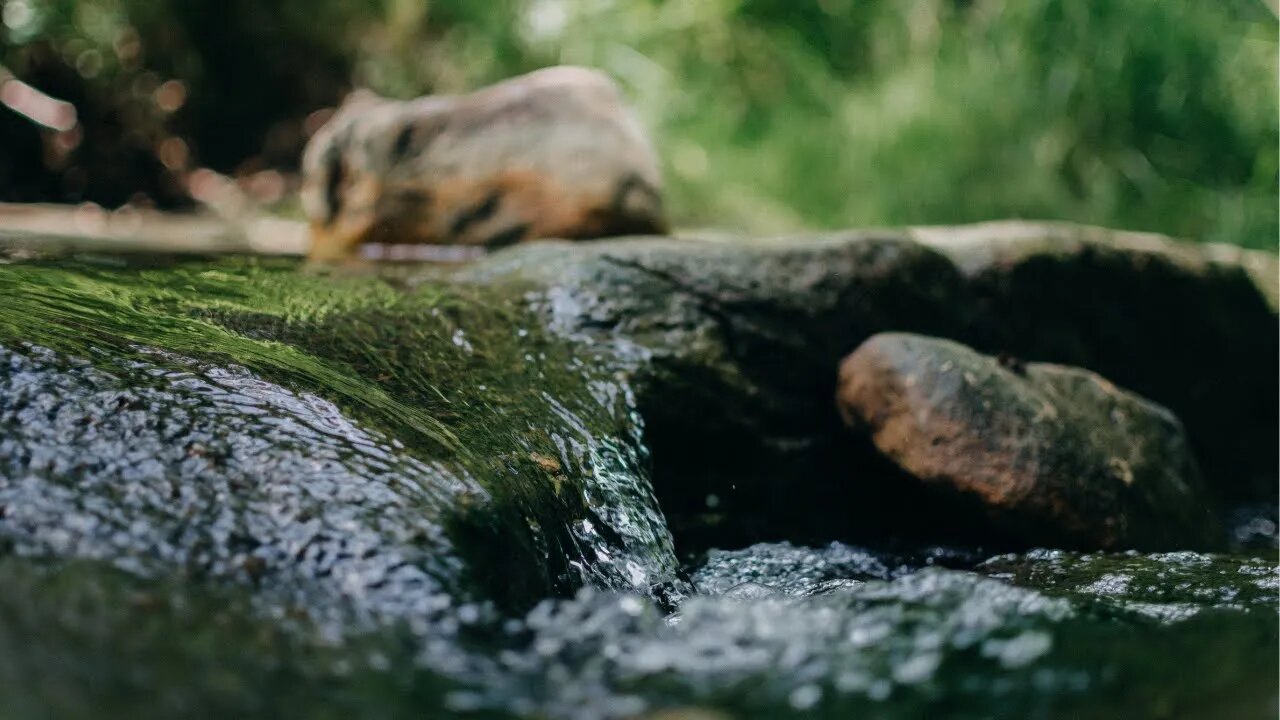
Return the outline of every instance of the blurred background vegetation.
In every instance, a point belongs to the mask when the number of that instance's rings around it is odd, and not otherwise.
[[[803,228],[959,222],[1008,217],[1057,218],[1270,248],[1277,244],[1277,17],[1272,0],[223,0],[3,0],[0,63],[18,80],[75,106],[79,121],[74,128],[48,129],[0,106],[0,199],[190,207],[193,170],[205,167],[231,176],[266,203],[287,206],[302,145],[349,89],[363,85],[393,96],[462,91],[536,67],[568,62],[604,68],[620,81],[655,135],[666,166],[669,204],[677,224],[771,232]]]

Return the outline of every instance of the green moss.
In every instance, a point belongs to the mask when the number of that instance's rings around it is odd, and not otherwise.
[[[406,430],[445,447],[457,446],[457,439],[441,422],[396,400],[375,384],[352,374],[339,364],[319,359],[298,347],[275,340],[271,331],[300,323],[316,323],[331,314],[393,303],[397,294],[382,282],[335,282],[294,273],[294,263],[228,259],[210,264],[187,262],[164,268],[133,267],[113,268],[80,263],[57,264],[47,263],[17,264],[5,267],[0,280],[7,311],[0,319],[0,344],[33,343],[76,357],[91,357],[109,364],[137,357],[144,347],[217,362],[232,362],[299,387],[320,389],[333,400],[364,415],[381,416],[383,426]],[[217,321],[218,317],[244,318],[239,332]]]
[[[617,360],[551,337],[525,301],[526,286],[498,283],[484,286],[454,283],[438,273],[328,274],[306,271],[292,261],[229,259],[177,261],[156,266],[153,261],[104,264],[81,261],[39,261],[0,266],[0,346],[34,344],[117,371],[138,358],[165,365],[167,353],[220,365],[236,364],[265,379],[327,399],[361,423],[397,440],[421,460],[443,464],[453,475],[476,480],[490,496],[455,508],[447,521],[463,547],[496,563],[480,576],[496,599],[520,602],[577,587],[586,579],[571,559],[590,555],[589,546],[596,541],[635,550],[659,571],[672,566],[669,537],[656,521],[632,538],[609,536],[608,524],[595,517],[586,496],[621,473],[630,485],[645,484],[636,420],[622,401],[626,394],[615,374]],[[587,537],[575,529],[584,521],[603,537]],[[657,516],[654,508],[625,508],[624,513]],[[597,399],[592,383],[616,388]],[[620,576],[605,578],[608,584],[627,582]]]

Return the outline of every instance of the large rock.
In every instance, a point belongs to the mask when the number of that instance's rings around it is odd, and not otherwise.
[[[659,163],[646,135],[611,79],[599,72],[570,66],[539,70],[463,96],[432,96],[404,102],[383,99],[366,92],[353,95],[310,142],[303,160],[303,202],[312,230],[312,258],[328,260],[350,257],[362,243],[450,243],[496,247],[536,238],[581,238],[665,232]]]
[[[877,481],[887,473],[872,450],[852,447],[832,406],[836,368],[843,357],[876,332],[899,330],[952,338],[986,352],[1087,367],[1170,408],[1184,421],[1211,495],[1225,503],[1274,500],[1276,487],[1277,373],[1280,359],[1274,298],[1280,272],[1275,255],[1062,224],[995,223],[955,228],[859,231],[772,239],[684,239],[527,245],[496,256],[464,273],[477,283],[512,277],[552,291],[536,297],[558,332],[638,358],[637,395],[663,510],[679,536],[721,546],[767,537],[818,540],[851,533],[860,538],[903,532],[904,519],[883,509],[918,502],[898,484]],[[864,481],[833,488],[828,479],[852,467]],[[941,525],[925,513],[907,518],[926,533]]]
[[[344,576],[339,597],[392,606],[404,595],[376,567],[415,583],[420,574],[450,594],[479,582],[476,595],[521,604],[584,584],[640,589],[672,581],[676,564],[668,527],[689,547],[785,537],[800,540],[902,532],[904,520],[885,508],[915,507],[871,449],[851,448],[832,403],[838,361],[875,332],[902,330],[958,339],[987,351],[1008,350],[1036,360],[1062,360],[1061,337],[1089,368],[1122,368],[1125,382],[1182,417],[1215,496],[1268,498],[1274,492],[1224,468],[1274,465],[1274,438],[1243,447],[1222,444],[1234,436],[1256,439],[1276,423],[1276,408],[1258,397],[1275,381],[1275,316],[1248,266],[1274,261],[1261,254],[1222,259],[1217,252],[1159,239],[1137,248],[1096,230],[1069,236],[1057,225],[1010,242],[993,227],[954,230],[980,262],[965,261],[929,230],[929,245],[911,239],[922,231],[874,231],[767,240],[658,239],[521,245],[457,272],[392,267],[374,276],[339,278],[301,273],[288,261],[22,261],[0,266],[0,345],[6,348],[0,453],[9,508],[0,528],[25,552],[109,558],[128,565],[169,564],[286,587]],[[1030,267],[1046,282],[1019,281],[1014,296],[997,279]],[[1090,312],[1075,313],[1059,297],[1080,286]],[[283,519],[308,517],[318,536],[309,542]],[[1187,393],[1187,385],[1212,379],[1231,393]],[[301,447],[326,457],[321,483]],[[168,480],[189,474],[206,479],[185,491]],[[1180,334],[1213,351],[1190,352],[1174,339]],[[356,448],[311,429],[334,427]],[[426,513],[414,487],[426,487],[434,510]],[[369,542],[350,546],[353,521]],[[82,464],[82,458],[113,455],[118,462]],[[860,482],[834,482],[853,466]],[[93,509],[69,530],[60,521]],[[188,522],[191,516],[218,518],[218,525]],[[184,505],[168,501],[171,491],[190,496]]]
[[[965,328],[966,293],[961,276],[944,256],[889,230],[779,239],[610,241],[575,246],[572,261],[566,262],[566,246],[546,243],[516,248],[470,270],[464,276],[485,285],[506,278],[552,290],[537,298],[554,329],[594,348],[614,347],[620,356],[636,358],[637,407],[644,418],[646,443],[652,454],[656,488],[669,524],[691,546],[732,546],[762,538],[820,539],[844,534],[851,526],[874,535],[876,514],[869,512],[866,524],[843,513],[813,513],[815,507],[869,508],[880,503],[861,497],[833,497],[829,469],[863,465],[864,458],[844,458],[847,445],[831,403],[836,365],[858,342],[876,332],[898,328],[933,334],[956,334]],[[837,492],[860,492],[863,486],[841,486]]]
[[[910,231],[913,238],[948,255],[962,275],[970,294],[971,321],[965,333],[953,336],[982,351],[1085,367],[1168,407],[1183,420],[1213,496],[1230,503],[1254,499],[1275,500],[1278,485],[1276,439],[1280,434],[1280,341],[1276,311],[1280,290],[1280,263],[1275,253],[1250,251],[1231,246],[1184,244],[1159,235],[1116,231],[1059,223],[996,222],[955,228],[921,228]]]
[[[953,632],[973,643],[972,613],[1010,596],[1002,583],[957,576],[943,613],[934,581],[868,589],[854,610],[822,610],[780,627],[776,607],[759,607],[743,626],[740,603],[706,600],[707,622],[688,614],[676,629],[634,595],[548,605],[512,626],[531,603],[586,587],[641,593],[671,604],[690,588],[678,578],[676,552],[763,538],[899,537],[920,506],[892,500],[896,477],[872,451],[852,449],[832,402],[837,362],[873,333],[901,329],[962,339],[1043,343],[1071,329],[1085,352],[1154,381],[1142,394],[1168,403],[1188,376],[1228,378],[1231,389],[1274,382],[1273,312],[1246,266],[1274,260],[1257,254],[1235,259],[1162,240],[1147,248],[1129,248],[1100,233],[1078,243],[1051,227],[1027,240],[1023,262],[1066,280],[1110,277],[1095,306],[1125,318],[1142,353],[1090,335],[1035,294],[1061,291],[1027,282],[1019,300],[992,305],[970,268],[902,230],[735,242],[660,239],[520,245],[455,273],[400,265],[363,275],[315,274],[287,260],[120,257],[100,246],[70,258],[44,257],[35,242],[0,257],[0,546],[0,648],[0,694],[18,717],[83,716],[86,708],[127,716],[442,715],[508,699],[518,715],[606,717],[592,702],[616,699],[618,716],[642,712],[634,701],[712,703],[785,717],[793,689],[812,702],[810,668],[858,666],[877,689],[889,689],[888,669],[924,647],[913,633]],[[1168,681],[1186,669],[1143,659],[1179,653],[1221,673],[1220,692],[1237,692],[1244,676],[1274,694],[1274,613],[1255,621],[1167,637],[1164,654],[1111,620],[1086,628],[1116,641],[1080,640],[1090,652],[1026,669],[1086,678],[1120,647],[1153,691],[1177,687],[1197,701],[1217,696]],[[1192,424],[1200,412],[1247,406],[1230,397],[1208,396],[1179,407],[1194,441],[1275,425],[1262,403]],[[1163,352],[1170,328],[1253,339],[1205,353]],[[967,645],[947,660],[938,681],[970,689],[975,649]],[[1274,463],[1274,438],[1226,460]],[[885,616],[896,639],[849,652],[849,636],[876,638]],[[1172,317],[1159,303],[1188,289],[1199,299]],[[1240,475],[1210,473],[1211,484],[1245,494]],[[756,658],[739,676],[721,672],[727,656]],[[1036,685],[1022,714],[1043,714],[1044,689]],[[992,628],[1012,639],[1021,627],[1012,619]],[[884,709],[868,700],[834,717]],[[1093,637],[1069,625],[1054,640]],[[910,717],[937,705],[920,694]],[[1099,276],[1088,258],[1115,258]],[[1003,317],[1019,332],[992,334]],[[1036,313],[1060,320],[1038,328]]]
[[[838,403],[845,422],[856,432],[869,434],[877,448],[918,481],[967,501],[955,504],[957,514],[976,509],[1023,544],[1114,550],[1202,547],[1217,541],[1216,522],[1180,422],[1166,409],[1119,388],[1094,373],[1076,368],[985,356],[955,342],[902,333],[885,333],[870,338],[841,364]]]
[[[649,490],[630,392],[615,360],[552,337],[520,300],[523,289],[496,285],[483,291],[436,280],[411,291],[374,277],[344,279],[298,273],[294,262],[233,259],[211,262],[146,258],[121,267],[70,261],[33,261],[0,266],[0,546],[29,556],[94,559],[146,574],[179,571],[226,581],[252,581],[280,607],[302,602],[315,617],[353,606],[361,617],[428,619],[465,598],[517,607],[588,584],[642,590],[675,576],[671,540]]]

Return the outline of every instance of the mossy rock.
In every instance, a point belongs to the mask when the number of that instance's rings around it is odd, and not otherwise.
[[[1085,367],[1169,408],[1183,420],[1213,493],[1226,502],[1276,498],[1277,456],[1271,450],[1280,431],[1276,398],[1280,393],[1280,336],[1277,331],[1277,300],[1280,296],[1280,261],[1275,253],[1244,250],[1235,247],[1177,242],[1159,235],[1115,231],[1057,223],[1008,222],[912,231],[913,237],[947,254],[961,271],[973,295],[975,311],[970,332],[959,339],[988,354],[1006,353],[1033,360]]]
[[[19,263],[0,268],[6,311],[0,319],[4,358],[0,413],[5,538],[21,553],[113,559],[128,567],[172,566],[197,575],[241,576],[269,586],[320,583],[370,603],[399,605],[428,587],[452,594],[479,587],[481,596],[517,606],[588,583],[645,590],[674,571],[669,537],[654,504],[642,498],[622,509],[612,495],[643,486],[643,452],[635,419],[612,357],[597,359],[548,334],[514,287],[475,288],[435,281],[408,289],[381,278],[337,278],[301,273],[293,262],[232,260],[182,260],[156,267],[69,261]],[[597,516],[625,512],[625,523]]]
[[[512,638],[457,660],[448,649],[502,634],[500,619],[585,586],[645,595],[671,605],[692,590],[679,574],[676,551],[778,536],[799,540],[875,534],[900,523],[873,452],[848,448],[833,404],[837,361],[876,331],[903,330],[955,338],[985,350],[1069,362],[1148,382],[1124,382],[1181,415],[1211,486],[1229,497],[1257,496],[1250,473],[1224,473],[1223,467],[1267,468],[1275,440],[1219,455],[1224,437],[1257,438],[1276,425],[1275,408],[1258,401],[1275,382],[1275,312],[1244,265],[1166,241],[1153,248],[1051,242],[1018,261],[1058,284],[1027,282],[1006,293],[1002,264],[984,274],[900,230],[736,242],[659,239],[520,246],[455,271],[389,266],[362,271],[323,271],[276,259],[15,253],[0,262],[0,553],[36,610],[24,628],[49,624],[49,652],[85,659],[84,675],[111,678],[110,659],[85,647],[126,644],[135,616],[82,621],[43,611],[104,582],[145,594],[153,581],[198,595],[228,592],[245,608],[221,651],[234,658],[259,652],[254,638],[297,620],[299,636],[335,646],[338,665],[367,653],[357,640],[387,630],[377,648],[410,646],[414,664],[428,668],[485,667]],[[200,666],[205,650],[165,652],[164,636],[222,621],[202,611],[160,626],[137,654],[154,653],[155,666]],[[1072,277],[1090,289],[1091,313],[1068,313],[1055,304]],[[1104,309],[1134,333],[1121,345],[1091,333]],[[1219,378],[1223,394],[1187,393],[1187,378]],[[1171,352],[1174,327],[1213,352]],[[847,471],[835,483],[836,466],[865,474],[867,492],[848,493]],[[1106,265],[1107,285],[1088,286],[1097,255],[1122,259]],[[324,681],[324,673],[302,669],[297,694]],[[29,678],[41,665],[9,655],[20,667],[9,678]],[[64,690],[90,700],[114,689]],[[1058,345],[1065,327],[1075,332],[1068,352]],[[1204,260],[1199,266],[1172,261],[1189,253]]]

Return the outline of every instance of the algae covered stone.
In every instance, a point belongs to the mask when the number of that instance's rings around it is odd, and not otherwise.
[[[40,261],[0,266],[0,507],[0,537],[25,555],[104,559],[142,573],[179,569],[202,576],[249,579],[282,599],[305,596],[310,612],[325,612],[353,602],[358,613],[390,618],[434,615],[454,599],[471,598],[518,606],[589,583],[643,590],[674,575],[671,541],[643,476],[643,450],[623,379],[608,360],[598,362],[549,336],[520,300],[524,288],[468,288],[435,281],[404,290],[379,277],[338,278],[299,273],[294,263],[233,259],[212,262],[136,260],[120,263]],[[554,458],[562,469],[554,474],[532,457]]]
[[[1168,410],[1119,388],[1097,374],[1077,368],[984,356],[956,342],[901,333],[885,333],[870,338],[840,365],[839,410],[854,432],[869,434],[876,447],[910,475],[930,487],[977,504],[956,503],[954,513],[978,512],[1022,543],[1106,549],[1202,547],[1215,542],[1216,522],[1180,422]]]
[[[1076,319],[989,335],[1006,302],[950,253],[889,230],[736,243],[665,239],[519,245],[457,271],[396,265],[338,274],[278,259],[119,257],[96,248],[67,257],[0,253],[0,586],[0,685],[6,711],[17,717],[83,717],[85,708],[138,718],[211,713],[238,717],[427,716],[627,718],[691,707],[738,717],[922,717],[946,703],[976,717],[1063,715],[1083,707],[1101,716],[1143,715],[1157,701],[1181,709],[1274,707],[1276,616],[1259,608],[1270,564],[1223,556],[1211,568],[1221,582],[1199,616],[1147,612],[1190,575],[1162,575],[1163,560],[1133,555],[1133,580],[1121,605],[1109,606],[1020,570],[1019,558],[986,568],[976,549],[890,553],[872,546],[810,549],[846,532],[882,540],[917,508],[844,493],[883,476],[871,453],[846,453],[848,437],[832,404],[838,361],[874,333],[900,328],[974,343],[1021,338],[1044,347]],[[1223,326],[1217,313],[1247,320],[1240,328],[1274,327],[1274,316],[1251,312],[1261,296],[1225,265],[1180,269],[1213,304],[1177,320],[1191,333]],[[1148,395],[1159,402],[1176,372],[1225,373],[1239,357],[1230,352],[1133,356],[1132,373],[1164,378]],[[1172,322],[1153,301],[1170,276],[1154,274],[1144,296],[1111,289],[1106,306],[1140,330]],[[1165,241],[1157,248],[1128,251],[1108,272],[1134,282],[1173,251]],[[1121,365],[1129,351],[1081,328],[1072,345]],[[1027,253],[1045,268],[1078,262],[1051,238]],[[1256,414],[1227,414],[1200,429],[1250,432]],[[781,591],[761,600],[716,596],[742,581]],[[677,560],[706,543],[721,550],[684,576]],[[795,545],[740,550],[768,536]],[[1247,363],[1240,382],[1267,382]]]

